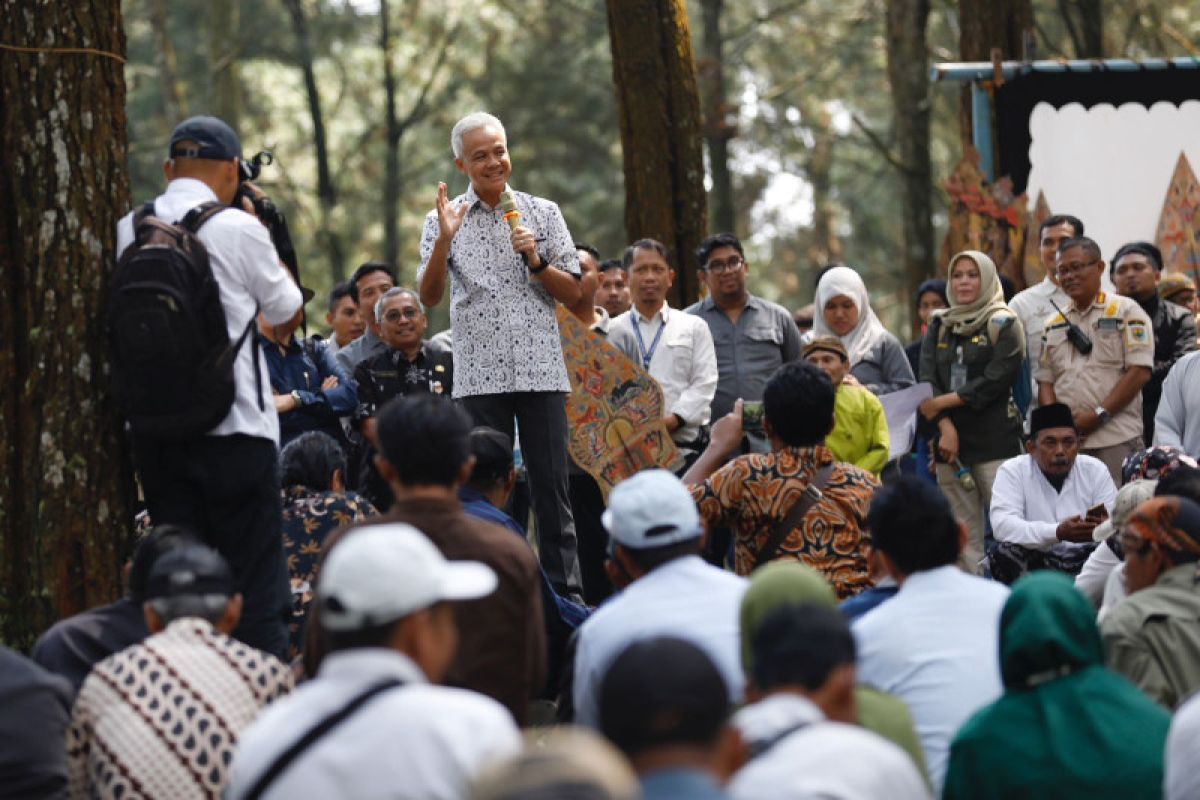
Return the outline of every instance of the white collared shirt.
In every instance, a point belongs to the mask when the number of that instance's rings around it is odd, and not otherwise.
[[[1117,492],[1107,467],[1095,457],[1079,454],[1059,493],[1051,485],[1031,455],[1025,454],[1008,460],[1001,465],[993,484],[990,518],[996,540],[1045,551],[1059,544],[1056,534],[1059,523],[1073,516],[1084,516],[1091,507],[1103,503],[1111,514]]]
[[[951,565],[909,575],[895,596],[858,619],[852,627],[858,648],[858,681],[897,696],[909,706],[921,742],[934,793],[939,796],[946,772],[950,743],[962,724],[976,711],[999,698],[1002,692],[999,653],[999,619],[1010,590],[1002,584],[969,575]]]
[[[637,364],[645,367],[663,391],[665,414],[679,414],[685,424],[675,431],[672,438],[678,443],[685,444],[696,440],[700,427],[710,422],[710,408],[715,395],[719,376],[715,350],[710,329],[703,319],[665,305],[652,318],[646,318],[635,307],[611,320],[608,340]],[[641,336],[640,344],[633,328],[635,320]]]
[[[455,800],[467,796],[470,783],[487,764],[516,754],[521,749],[521,737],[509,713],[494,700],[474,692],[429,684],[418,666],[405,655],[388,649],[366,648],[333,653],[325,659],[316,678],[302,685],[288,698],[269,707],[241,737],[233,765],[228,800],[242,798],[276,757],[314,726],[370,686],[390,677],[402,680],[403,686],[379,693],[305,751],[270,786],[263,798],[387,798],[419,800]]]
[[[303,301],[300,291],[280,261],[267,229],[253,216],[239,209],[229,209],[214,216],[199,230],[198,237],[207,250],[212,271],[217,282],[231,344],[237,341],[259,311],[272,326],[286,323],[299,309]],[[234,366],[235,399],[229,414],[207,435],[218,436],[242,434],[279,441],[279,424],[273,401],[268,368],[265,357],[256,346],[256,332],[251,332],[237,354]],[[155,215],[169,223],[180,221],[192,208],[217,199],[212,189],[202,182],[191,178],[177,178],[169,183],[165,193],[155,200]],[[118,258],[133,241],[132,211],[119,221],[117,231]],[[260,394],[256,394],[255,354],[259,360]]]
[[[776,693],[738,711],[733,718],[733,725],[739,730],[742,740],[752,745],[771,741],[790,729],[796,729],[772,744],[769,749],[743,766],[729,783],[729,792],[734,800],[783,800],[815,798],[888,798],[892,800],[926,800],[930,795],[924,780],[910,757],[895,744],[862,727],[826,720],[820,709],[806,698],[791,693]]]
[[[1163,384],[1161,398],[1155,417],[1154,437],[1153,444],[1173,446],[1194,457],[1200,458],[1200,392],[1195,391],[1200,382],[1200,353],[1189,353],[1171,367]]]
[[[574,674],[574,704],[577,724],[598,727],[598,696],[600,685],[610,664],[629,644],[658,636],[677,636],[696,644],[710,656],[725,678],[733,702],[740,702],[745,689],[740,657],[740,603],[748,584],[745,579],[706,563],[698,556],[685,556],[662,565],[635,581],[593,613],[579,629]]]
[[[1030,364],[1035,367],[1039,363],[1046,320],[1056,312],[1052,303],[1065,312],[1071,305],[1072,299],[1056,284],[1046,276],[1042,281],[1016,294],[1008,304],[1009,308],[1019,317],[1026,335],[1027,343],[1026,355]]]

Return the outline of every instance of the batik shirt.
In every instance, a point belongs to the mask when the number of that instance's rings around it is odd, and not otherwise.
[[[521,256],[511,246],[511,231],[499,207],[489,208],[471,188],[450,203],[455,209],[465,203],[470,207],[450,247],[447,270],[451,280],[451,323],[454,334],[454,362],[458,371],[453,394],[454,398],[514,392],[570,392],[570,383],[563,358],[556,316],[556,302],[539,279],[531,275]],[[512,192],[524,226],[533,232],[540,261],[579,277],[580,271],[574,243],[557,204],[522,192]],[[422,265],[418,272],[418,283],[423,276],[439,232],[436,209],[426,216],[420,249]]]
[[[67,738],[69,790],[72,798],[219,798],[226,783],[238,736],[252,722],[264,706],[292,690],[292,672],[278,659],[220,634],[206,621],[195,617],[176,620],[163,631],[100,662],[86,680],[76,701]]]
[[[831,452],[823,445],[810,448],[791,447],[769,453],[740,456],[726,464],[703,483],[691,487],[692,494],[708,527],[725,526],[735,531],[735,567],[738,574],[749,575],[755,567],[755,557],[822,467],[835,462]],[[832,470],[820,501],[812,506],[796,528],[787,534],[772,560],[795,559],[823,573],[841,600],[872,586],[865,548],[869,540],[864,531],[867,511],[878,482],[872,474],[852,465],[838,462]]]
[[[374,515],[376,511],[369,501],[352,492],[313,491],[303,486],[291,486],[283,490],[282,534],[292,598],[292,611],[288,622],[289,634],[289,659],[295,659],[303,648],[305,624],[315,589],[319,556],[326,538],[331,532]]]

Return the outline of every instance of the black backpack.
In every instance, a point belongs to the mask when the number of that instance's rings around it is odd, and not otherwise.
[[[236,355],[256,325],[253,317],[235,344],[229,341],[225,313],[206,249],[196,236],[202,225],[229,206],[211,201],[192,209],[182,220],[172,225],[156,216],[153,201],[133,212],[134,240],[120,258],[111,284],[108,308],[108,331],[113,375],[117,399],[135,434],[162,439],[180,440],[202,435],[224,420],[235,400],[234,367]]]

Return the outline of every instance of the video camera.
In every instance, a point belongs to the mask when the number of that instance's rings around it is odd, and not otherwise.
[[[255,213],[268,229],[279,256],[299,285],[299,270],[297,257],[284,214],[278,208],[265,194],[256,195],[247,188],[246,184],[257,180],[261,174],[263,166],[272,164],[274,160],[272,151],[260,151],[248,160],[242,159],[238,162],[241,181],[232,205],[241,209],[243,199],[248,200],[254,209]]]

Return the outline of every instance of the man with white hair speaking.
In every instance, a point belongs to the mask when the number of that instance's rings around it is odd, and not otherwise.
[[[492,115],[476,111],[457,121],[450,137],[456,168],[471,181],[465,193],[450,200],[445,183],[439,183],[435,209],[426,216],[420,249],[422,264],[418,272],[420,301],[435,307],[444,297],[448,275],[453,278],[450,310],[455,371],[453,398],[461,400],[477,424],[492,427],[513,438],[515,417],[531,490],[541,562],[559,593],[580,591],[576,535],[568,495],[567,425],[564,400],[571,387],[562,353],[556,316],[556,300],[571,308],[580,298],[580,269],[573,240],[556,203],[508,188],[512,168],[503,123]]]

